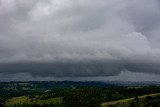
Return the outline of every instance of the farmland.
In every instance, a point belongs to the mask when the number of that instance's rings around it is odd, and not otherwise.
[[[147,107],[151,106],[154,104],[159,104],[160,98],[160,86],[158,85],[144,85],[140,86],[139,84],[138,86],[132,85],[134,86],[126,85],[111,84],[100,82],[81,82],[63,81],[59,82],[53,81],[32,81],[28,82],[8,82],[0,83],[0,106],[9,107],[101,107],[99,106],[106,107]]]

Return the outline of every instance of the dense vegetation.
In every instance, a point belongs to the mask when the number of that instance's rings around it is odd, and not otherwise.
[[[49,82],[1,82],[0,85],[0,106],[8,107],[12,106],[17,107],[97,107],[101,106],[101,102],[106,102],[124,99],[131,98],[135,97],[134,98],[134,99],[130,101],[126,107],[130,106],[134,107],[139,104],[145,106],[145,107],[160,103],[160,96],[154,97],[150,96],[143,99],[145,100],[141,101],[140,102],[138,96],[149,94],[158,93],[160,93],[160,86],[123,86],[107,84],[102,82],[72,82],[68,81],[56,82],[52,82],[47,81]],[[119,105],[110,105],[113,106],[121,106]]]

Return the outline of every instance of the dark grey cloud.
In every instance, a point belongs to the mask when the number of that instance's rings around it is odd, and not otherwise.
[[[65,77],[69,76],[73,77],[94,76],[103,76],[118,75],[121,71],[126,70],[134,72],[154,73],[159,74],[160,70],[159,66],[160,64],[160,45],[159,41],[160,25],[159,21],[160,17],[160,4],[158,0],[147,1],[145,0],[136,0],[132,1],[128,0],[76,0],[33,0],[27,1],[23,0],[0,0],[0,73],[5,74],[29,73],[32,77],[42,76]]]
[[[113,75],[117,75],[115,74],[119,73],[120,68],[121,69],[123,69],[120,63],[116,62],[112,62],[108,63],[104,62],[97,62],[93,61],[95,62],[67,62],[61,63],[63,62],[49,63],[22,63],[2,64],[0,65],[1,73],[9,72],[12,74],[21,72],[25,72],[29,73],[33,76],[35,77],[40,75],[41,76],[51,76],[64,77],[68,76],[75,77],[85,77],[89,75],[90,76]]]
[[[90,77],[92,76],[88,77],[58,77],[48,76],[44,77],[38,76],[39,77],[34,77],[29,73],[25,73],[23,72],[11,74],[0,73],[0,77],[1,79],[0,81],[42,81],[46,80],[46,81],[50,80],[57,81],[63,81],[67,80],[74,81],[102,81],[106,82],[111,81],[122,81],[122,82],[126,81],[135,82],[135,81],[137,82],[144,81],[142,82],[147,81],[147,82],[150,81],[159,82],[160,80],[160,75],[153,74],[149,74],[136,72],[125,71],[121,71],[118,75],[114,76],[102,76]]]

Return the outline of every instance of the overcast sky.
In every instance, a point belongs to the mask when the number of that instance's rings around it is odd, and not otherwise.
[[[136,80],[136,74],[152,75],[150,79],[146,76],[141,79],[151,81],[160,74],[160,0],[84,0],[0,0],[0,76],[5,80],[12,80],[13,75],[20,80],[25,76],[29,74],[28,78],[48,78],[61,77],[59,78],[73,77],[77,78],[82,77],[90,77],[90,78],[102,76],[110,76],[114,77],[118,75],[125,75],[124,71],[132,76]],[[128,76],[128,81],[132,78]]]

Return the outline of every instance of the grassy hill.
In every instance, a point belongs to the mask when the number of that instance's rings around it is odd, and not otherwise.
[[[119,100],[115,101],[105,102],[100,105],[103,107],[130,107],[133,101],[134,102],[135,102],[135,106],[138,107],[144,107],[144,103],[146,98],[151,97],[153,101],[154,100],[157,99],[157,95],[159,98],[160,94],[160,93],[155,93],[157,94],[150,94],[146,95],[138,96],[138,99],[139,101],[134,101],[135,98],[131,98]]]
[[[98,107],[102,106],[105,107],[109,106],[124,107],[129,107],[132,105],[136,105],[136,107],[145,107],[142,105],[160,104],[160,95],[158,94],[149,94],[152,93],[160,93],[160,87],[159,85],[155,86],[156,85],[146,86],[127,86],[105,85],[105,83],[96,82],[72,82],[64,81],[60,82],[48,81],[40,82],[32,81],[34,82],[29,81],[31,82],[16,82],[0,83],[0,107],[4,106],[7,107],[60,107]],[[159,107],[157,106],[151,106],[154,107]],[[138,100],[134,100],[136,99],[136,96]]]
[[[30,104],[36,104],[40,105],[49,104],[57,104],[61,105],[62,103],[62,97],[51,98],[47,99],[41,99],[41,96],[22,96],[18,97],[14,97],[10,99],[7,100],[5,106],[5,107],[9,107],[17,105]],[[134,101],[135,105],[134,103],[135,106],[134,107],[143,107],[145,106],[145,102],[146,98],[152,97],[151,98],[153,99],[149,101],[153,101],[157,99],[158,97],[159,99],[160,93],[155,93],[157,94],[151,94],[140,96],[138,96],[138,101],[135,101],[135,98],[131,98],[119,100],[115,101],[105,102],[101,104],[101,107],[131,107],[133,106],[131,106]]]
[[[18,97],[14,97],[8,100],[7,100],[5,105],[6,107],[10,107],[15,105],[30,104],[36,104],[40,105],[49,104],[61,104],[62,102],[62,97],[51,98],[42,100],[41,97],[42,96],[36,96],[32,97],[26,96],[22,96]]]

